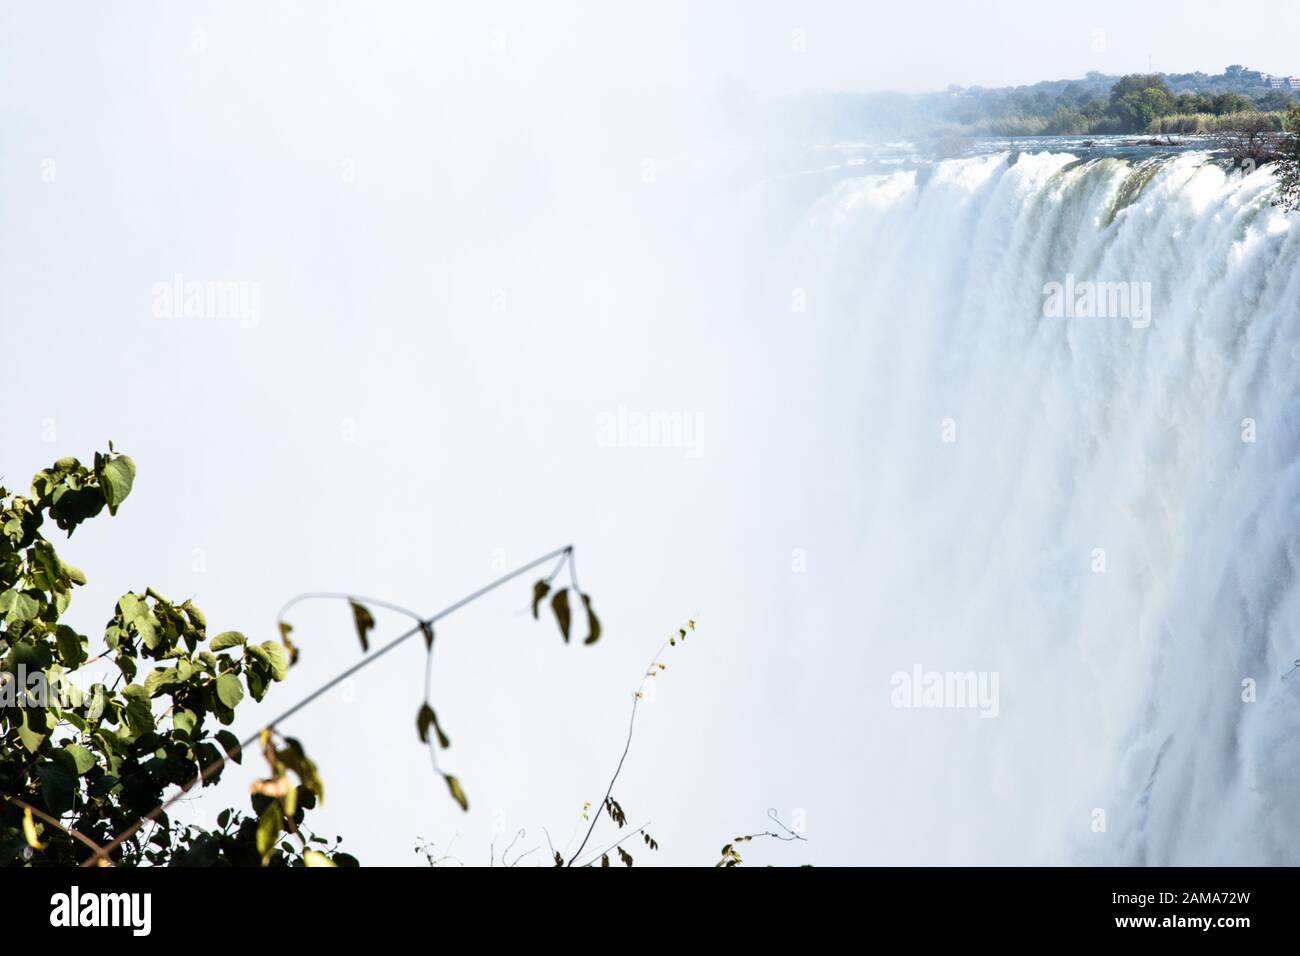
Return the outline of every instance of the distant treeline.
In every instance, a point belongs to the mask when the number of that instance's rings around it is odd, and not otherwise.
[[[995,89],[950,86],[946,91],[926,94],[837,94],[808,97],[793,105],[810,134],[845,136],[930,133],[1009,136],[1212,131],[1236,114],[1271,114],[1280,129],[1283,115],[1296,100],[1295,91],[1271,87],[1261,73],[1232,65],[1222,74],[1133,74],[1113,77],[1092,71],[1082,80],[1045,81],[1029,86]]]

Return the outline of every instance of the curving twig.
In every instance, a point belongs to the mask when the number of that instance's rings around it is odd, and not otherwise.
[[[286,612],[296,605],[308,600],[318,600],[341,599],[361,603],[366,605],[379,607],[405,615],[417,621],[424,620],[418,613],[400,605],[380,599],[360,595],[341,592],[305,592],[292,598],[283,605],[277,613],[277,621],[283,621]]]
[[[601,813],[606,811],[613,788],[620,774],[629,751],[633,735],[638,704],[642,698],[646,682],[654,672],[664,650],[676,641],[676,636],[670,636],[658,648],[644,672],[633,699],[625,745],[613,775],[610,780],[604,797],[592,818],[586,833],[574,854],[570,857],[566,865],[571,867],[586,846],[600,818]],[[689,628],[694,629],[694,619],[689,622]],[[685,633],[680,629],[679,634]]]
[[[785,832],[785,835],[776,832],[766,831],[739,836],[732,842],[749,841],[757,837],[764,837],[773,838],[784,842],[801,841],[807,842],[806,837],[787,826],[779,819],[778,811],[774,808],[767,808],[766,815]]]
[[[312,703],[344,680],[371,664],[416,634],[426,632],[433,624],[522,574],[559,557],[571,556],[574,546],[566,545],[531,561],[496,579],[427,618],[420,618],[412,612],[396,605],[385,605],[377,602],[375,606],[388,606],[417,618],[417,624],[376,651],[341,672],[232,748],[231,753],[217,759],[171,797],[158,805],[103,847],[96,847],[95,856],[81,865],[89,866],[100,860],[107,860],[110,853],[141,829],[145,824],[156,819],[197,785],[201,784],[258,739],[264,730],[271,730]],[[322,597],[334,598],[340,596],[355,600],[354,596],[340,595],[336,592],[311,592]],[[301,595],[286,604],[286,609],[301,600],[307,600],[310,595]]]

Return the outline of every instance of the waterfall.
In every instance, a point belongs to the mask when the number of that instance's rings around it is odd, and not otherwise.
[[[825,369],[852,401],[855,491],[847,503],[856,543],[839,554],[862,605],[858,668],[863,744],[859,783],[874,862],[1173,864],[1300,864],[1300,669],[1286,676],[1300,656],[1300,406],[1300,226],[1271,203],[1276,187],[1272,174],[1225,171],[1202,152],[1142,159],[1080,159],[1064,153],[1005,153],[841,180],[808,206],[788,253],[839,336]],[[997,714],[952,705],[915,709],[890,701],[891,676],[914,670],[997,676]],[[1149,293],[1148,323],[1115,307],[1048,315],[1051,284],[1070,289],[1124,287]]]

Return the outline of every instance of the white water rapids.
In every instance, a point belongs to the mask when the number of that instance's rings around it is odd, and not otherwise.
[[[851,592],[862,631],[852,678],[832,678],[827,690],[851,696],[863,738],[843,782],[859,799],[835,823],[867,831],[871,863],[1295,864],[1300,861],[1300,670],[1283,679],[1300,655],[1300,547],[1300,225],[1272,206],[1272,175],[1230,173],[1196,153],[1133,162],[1040,153],[944,161],[922,175],[910,170],[842,180],[809,207],[791,247],[812,315],[831,318],[842,333],[822,366],[843,404],[855,487],[843,491],[847,531],[828,549],[849,570],[821,595],[832,602]],[[917,669],[998,675],[999,708],[989,720],[970,709],[904,709],[890,704],[891,674]],[[1150,283],[1151,323],[1143,329],[1124,318],[1045,318],[1044,286],[1067,278]]]

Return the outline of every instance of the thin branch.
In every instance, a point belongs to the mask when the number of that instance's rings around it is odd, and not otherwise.
[[[556,566],[548,576],[544,580],[549,585],[564,567],[567,560],[571,562],[571,556],[573,553],[572,548],[568,548]]]
[[[451,855],[451,850],[460,833],[456,833],[448,843],[446,851],[440,856],[435,857],[434,853],[436,849],[434,844],[417,838],[416,850],[424,855],[428,866],[435,867],[445,862],[452,862],[459,866],[464,867],[463,861],[456,857]]]
[[[571,583],[574,590],[578,595],[582,593],[577,581],[576,574],[576,562],[573,552],[569,552],[568,557],[569,574]]]
[[[648,820],[647,821],[612,844],[599,851],[595,852],[593,856],[580,866],[587,867],[593,865],[595,861],[618,847],[627,840],[639,834],[644,833],[652,821]]]
[[[639,692],[634,700],[628,727],[628,731],[625,745],[614,773],[607,788],[606,793],[592,817],[591,823],[582,841],[573,855],[568,862],[567,866],[573,866],[574,861],[586,846],[602,813],[606,811],[609,798],[620,773],[629,750],[633,735],[636,713],[640,697]]]
[[[520,854],[513,862],[508,865],[511,868],[517,866],[520,861],[538,850],[540,848],[536,846]]]
[[[539,847],[534,847],[527,851],[522,853],[512,862],[507,861],[508,854],[517,842],[526,835],[526,829],[520,828],[517,832],[509,845],[503,852],[502,857],[502,862],[505,867],[512,868],[517,865],[519,861],[536,851]]]
[[[735,841],[744,840],[751,840],[756,837],[768,837],[786,842],[799,841],[807,841],[806,837],[787,826],[779,819],[778,811],[774,808],[768,808],[766,812],[768,817],[778,826],[785,831],[784,835],[776,832],[766,831],[738,836]]]
[[[103,857],[108,865],[113,866],[112,861],[107,859],[104,848],[76,829],[64,825],[58,820],[37,808],[16,797],[8,796],[7,801],[39,817],[45,822],[55,827],[83,843],[96,853],[96,859]]]
[[[505,864],[507,855],[516,843],[520,839],[526,834],[526,830],[524,828],[520,828],[503,852],[502,858],[503,864]]]
[[[783,832],[764,831],[736,836],[721,849],[721,860],[714,866],[719,867],[730,867],[740,865],[742,861],[740,856],[733,846],[738,843],[749,842],[757,838],[768,838],[784,842],[802,841],[807,843],[807,838],[782,822],[779,817],[778,811],[774,808],[767,808],[767,817],[780,828]]]
[[[572,866],[587,844],[603,812],[607,810],[607,804],[615,784],[620,774],[631,745],[638,706],[647,680],[660,657],[673,639],[671,637],[663,642],[655,653],[645,670],[634,697],[628,726],[628,730],[624,748],[614,773],[611,778],[604,797],[592,817],[591,822],[583,839],[578,848],[566,864]],[[572,574],[572,563],[570,569]]]
[[[379,607],[403,614],[417,621],[423,620],[418,613],[400,605],[380,599],[340,592],[306,592],[296,596],[285,603],[277,613],[277,620],[282,621],[287,611],[296,605],[308,600],[331,599],[343,599],[370,606]]]
[[[264,725],[232,749],[232,753],[219,758],[205,768],[176,794],[156,807],[105,846],[97,849],[96,858],[103,859],[149,821],[154,820],[188,792],[225,766],[227,759],[232,759],[260,737],[262,732],[273,728],[294,715],[346,679],[374,662],[410,638],[438,621],[522,574],[553,559],[572,553],[573,545],[566,545],[529,562],[483,586],[428,618],[422,619],[413,627],[392,640],[377,651],[341,672],[274,719]],[[91,865],[91,860],[82,865]]]
[[[427,634],[428,644],[426,655],[426,668],[424,690],[424,695],[425,703],[429,703],[431,693],[433,653],[436,636],[431,624],[429,625]]]

